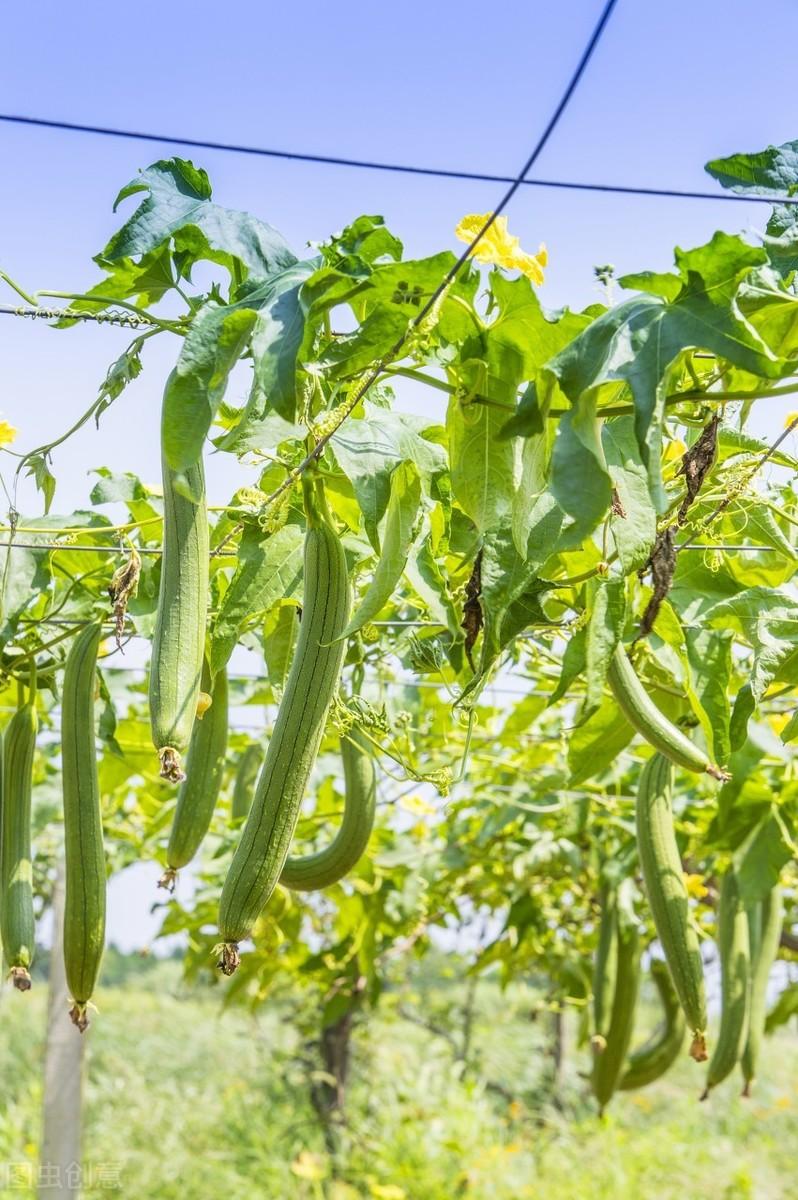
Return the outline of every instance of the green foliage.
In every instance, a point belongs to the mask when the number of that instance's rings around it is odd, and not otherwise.
[[[367,855],[319,901],[275,889],[235,979],[213,983],[226,1006],[273,1004],[289,984],[303,994],[317,1028],[384,1004],[393,962],[420,959],[455,928],[469,927],[472,977],[495,968],[506,985],[535,973],[551,1002],[574,1006],[587,1037],[599,889],[637,876],[634,799],[650,739],[676,757],[671,868],[692,878],[690,913],[702,935],[715,935],[714,881],[732,859],[744,903],[754,903],[782,879],[788,926],[796,917],[794,861],[798,796],[793,757],[798,656],[796,460],[786,445],[750,434],[751,411],[793,388],[798,352],[791,261],[798,262],[792,209],[776,208],[761,245],[722,232],[700,247],[676,251],[673,273],[639,270],[620,281],[637,294],[612,305],[547,313],[528,279],[468,262],[420,322],[417,317],[456,260],[450,247],[423,259],[405,259],[402,244],[377,215],[361,215],[301,260],[269,224],[215,202],[204,170],[178,158],[152,164],[119,193],[127,215],[95,261],[103,278],[72,302],[76,313],[123,305],[151,323],[111,366],[93,403],[70,430],[18,460],[41,490],[47,516],[15,515],[0,539],[0,701],[8,709],[35,660],[39,681],[35,821],[40,909],[58,842],[58,700],[70,636],[102,612],[122,636],[155,637],[155,685],[164,623],[171,613],[183,632],[169,641],[170,737],[187,746],[203,651],[214,674],[231,664],[229,754],[192,893],[163,901],[163,933],[185,936],[187,977],[212,979],[219,890],[241,839],[242,795],[230,820],[234,776],[249,746],[284,728],[276,713],[311,614],[300,552],[309,526],[300,492],[314,490],[342,546],[355,615],[335,631],[344,668],[317,764],[305,763],[297,839],[324,845],[343,805],[335,746],[353,726],[368,742],[378,768],[377,820]],[[163,856],[175,805],[149,741],[147,682],[137,671],[99,662],[99,780],[110,869]],[[100,470],[90,500],[115,512],[52,513],[63,443],[114,402],[130,403],[149,339],[166,331],[180,343],[164,395],[165,498],[133,476]],[[724,185],[782,192],[798,185],[795,148],[791,145],[709,165]],[[201,462],[208,442],[240,470],[234,495],[204,512]],[[445,397],[445,415],[401,411],[405,379]],[[647,898],[631,888],[630,910],[646,944],[657,936]],[[126,565],[139,579],[109,610],[107,588]],[[232,668],[237,646],[253,651],[263,669],[243,679]],[[224,399],[233,372],[248,396],[240,408]],[[361,397],[362,382],[378,367],[382,377]],[[619,660],[635,677],[616,687]]]

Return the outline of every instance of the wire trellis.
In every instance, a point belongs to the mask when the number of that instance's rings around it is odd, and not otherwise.
[[[179,146],[319,165],[473,182],[512,183],[512,177],[502,174],[372,160],[273,148],[112,127],[18,114],[0,113],[0,122],[61,131]],[[690,189],[554,179],[524,179],[523,186],[530,187],[674,199],[746,203],[765,203],[771,205],[795,205],[798,201],[795,195],[739,193],[731,190],[715,192]]]
[[[133,313],[115,309],[93,312],[89,312],[67,309],[48,308],[41,306],[0,304],[0,315],[9,315],[24,318],[51,320],[75,320],[120,326],[132,329],[143,327],[156,327],[160,322]]]

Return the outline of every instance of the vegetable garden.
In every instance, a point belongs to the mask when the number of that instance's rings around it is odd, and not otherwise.
[[[585,1096],[603,1118],[685,1063],[702,1111],[757,1093],[764,1037],[798,1016],[796,883],[798,622],[794,417],[765,440],[749,431],[773,398],[798,392],[798,208],[782,200],[798,187],[797,143],[707,164],[720,186],[775,198],[765,233],[755,242],[721,231],[701,247],[675,251],[673,271],[602,277],[607,302],[550,312],[537,299],[547,252],[522,250],[503,217],[466,216],[456,230],[472,251],[461,264],[451,249],[414,261],[379,216],[363,215],[301,257],[262,219],[216,204],[205,171],[177,157],[152,164],[119,192],[120,227],[94,261],[101,279],[88,290],[46,293],[68,307],[46,311],[61,338],[80,321],[129,325],[133,339],[67,433],[23,454],[4,427],[8,520],[0,535],[3,769],[0,851],[0,932],[14,1009],[29,1003],[38,921],[50,907],[57,862],[65,862],[63,953],[74,1035],[101,1024],[107,879],[140,860],[159,863],[161,934],[179,935],[185,980],[231,1006],[258,1011],[297,995],[319,1059],[312,1094],[328,1174],[312,1195],[420,1196],[390,1180],[367,1185],[351,1168],[346,1099],[352,1044],[392,1001],[402,980],[458,941],[464,994],[482,980],[509,989],[533,981],[541,1010],[571,1028]],[[175,342],[160,418],[145,414],[162,449],[162,486],[101,468],[85,511],[59,514],[57,480],[73,437],[89,437],[109,406],[127,404],[154,338]],[[205,494],[206,455],[228,455],[241,481],[226,503]],[[15,488],[26,475],[37,482],[43,513],[18,514]],[[44,296],[3,275],[22,316]],[[653,985],[660,1022],[647,1040],[646,1000]],[[444,423],[424,412],[424,394],[446,403]],[[513,1102],[494,1079],[495,1104]],[[412,381],[415,414],[402,401]]]

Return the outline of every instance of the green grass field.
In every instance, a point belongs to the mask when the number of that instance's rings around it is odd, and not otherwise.
[[[308,1097],[312,1062],[286,1011],[265,1009],[256,1016],[221,1010],[215,994],[185,992],[173,963],[162,963],[148,975],[103,990],[89,1037],[85,1141],[86,1199],[118,1194],[138,1200],[201,1200],[273,1197],[277,1200],[448,1200],[455,1196],[481,1200],[617,1200],[796,1200],[798,1196],[798,1043],[791,1028],[768,1041],[756,1098],[741,1101],[737,1078],[720,1088],[706,1105],[697,1102],[703,1070],[686,1060],[658,1085],[616,1097],[604,1122],[593,1115],[579,1072],[586,1068],[586,1054],[567,1042],[567,1066],[557,1108],[543,1097],[542,1073],[547,1067],[540,1022],[528,1021],[531,992],[519,988],[504,997],[490,984],[483,984],[472,1040],[478,1065],[464,1078],[447,1042],[393,1013],[359,1026],[356,1035],[346,1130],[342,1132],[338,1179],[333,1179],[321,1129]],[[0,1163],[34,1165],[37,1154],[46,987],[42,984],[28,997],[4,992],[0,1001],[0,1074],[4,1085],[0,1121]],[[34,1196],[34,1189],[4,1180],[8,1195]],[[486,1090],[484,1077],[507,1091]]]

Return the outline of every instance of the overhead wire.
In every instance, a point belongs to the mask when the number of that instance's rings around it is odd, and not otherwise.
[[[303,163],[471,182],[514,183],[512,176],[484,171],[471,171],[415,164],[408,164],[282,149],[107,126],[19,114],[0,113],[0,122],[38,128],[177,146]],[[797,196],[739,194],[733,191],[717,192],[690,189],[555,179],[525,179],[521,186],[598,193],[709,201],[762,203],[792,205],[798,203]]]

